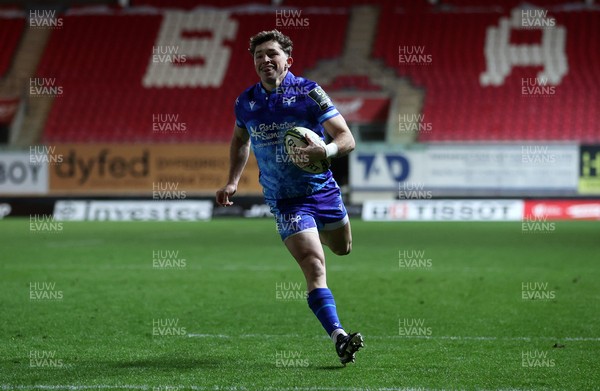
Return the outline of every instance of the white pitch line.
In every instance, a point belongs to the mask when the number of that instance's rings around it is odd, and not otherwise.
[[[576,341],[599,342],[600,337],[548,337],[544,336],[536,337],[506,337],[484,336],[404,336],[400,335],[396,336],[384,336],[370,335],[366,334],[365,337],[369,339],[411,339],[454,340],[496,341],[526,341],[541,340],[564,341]],[[198,334],[190,333],[187,337],[194,338],[261,338],[265,339],[280,338],[295,338],[301,336],[296,334],[283,334],[279,335],[265,334],[249,334],[235,335],[213,334]],[[315,339],[327,339],[328,337],[324,335],[322,336],[314,336]]]
[[[444,390],[424,388],[422,387],[370,387],[366,388],[354,387],[321,387],[317,386],[305,387],[300,386],[290,387],[270,387],[250,388],[243,386],[190,386],[176,385],[178,386],[166,385],[153,386],[147,385],[44,385],[14,385],[4,384],[0,386],[0,390],[29,390],[33,389],[46,390],[97,390],[106,389],[119,390],[123,389],[128,390],[156,390],[174,391],[195,390],[202,391],[206,390],[233,391],[247,391],[260,389],[262,391],[444,391]],[[496,389],[493,391],[524,391],[526,390],[512,389]],[[480,389],[480,391],[492,391],[489,389]]]
[[[79,390],[102,389],[133,389],[152,390],[152,386],[140,385],[123,385],[119,386],[115,385],[2,385],[1,390],[19,390],[23,389],[28,390],[32,389],[55,390]],[[172,390],[176,390],[174,387]]]
[[[221,334],[188,334],[188,337],[203,338],[231,338],[230,336]]]
[[[183,386],[161,385],[157,386],[145,385],[105,385],[102,384],[98,385],[18,385],[2,385],[0,389],[5,390],[29,390],[33,389],[48,390],[97,390],[101,389],[122,390],[162,390],[168,391],[189,390],[214,390],[214,387],[202,386]],[[219,390],[230,391],[236,391],[248,390],[246,387],[224,386],[219,388]]]
[[[600,341],[600,337],[548,337],[544,336],[534,337],[507,337],[473,336],[402,336],[374,336],[375,339],[381,338],[382,339],[392,338],[409,339],[432,339],[455,340],[479,340],[477,341],[486,340],[495,341],[495,340],[518,341],[547,340],[566,341]]]

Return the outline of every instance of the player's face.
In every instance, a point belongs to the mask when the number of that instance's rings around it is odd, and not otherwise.
[[[280,44],[275,41],[269,41],[256,46],[254,54],[254,61],[255,69],[261,80],[267,87],[277,87],[284,78],[288,68],[292,65],[292,58],[287,56],[287,55],[281,48]]]

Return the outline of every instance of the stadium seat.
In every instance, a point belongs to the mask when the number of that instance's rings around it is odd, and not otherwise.
[[[8,70],[11,64],[13,56],[17,47],[25,26],[25,20],[22,18],[4,18],[0,18],[0,77],[4,76]]]
[[[147,141],[176,142],[229,140],[233,121],[233,105],[237,94],[258,81],[247,48],[249,37],[258,31],[273,28],[275,21],[273,12],[244,13],[227,7],[246,3],[242,0],[229,0],[215,5],[221,7],[193,14],[169,11],[158,14],[114,11],[108,14],[65,15],[64,28],[53,31],[37,72],[37,77],[55,77],[65,90],[64,96],[55,100],[44,130],[44,141]],[[595,13],[581,11],[551,12],[564,32],[553,32],[555,39],[544,42],[540,30],[510,29],[507,45],[499,48],[499,37],[489,33],[489,29],[499,25],[501,18],[509,18],[511,10],[470,13],[461,8],[479,5],[485,0],[453,0],[442,2],[453,6],[442,13],[425,1],[377,2],[382,9],[372,56],[425,92],[423,114],[434,130],[420,135],[419,141],[581,140],[600,141],[597,126],[600,120],[600,111],[597,106],[599,81],[600,32]],[[342,55],[349,9],[340,7],[334,12],[319,13],[314,7],[308,14],[310,29],[281,29],[295,41],[293,73],[300,75],[323,60],[334,59]],[[183,52],[198,53],[188,57],[183,63],[152,66],[153,48],[170,40],[161,41],[161,33],[172,38]],[[380,91],[365,75],[341,75],[324,87],[328,90]],[[152,133],[152,115],[165,113],[178,114],[179,121],[187,123],[186,133]],[[543,69],[554,86],[554,93],[546,96],[527,96],[522,93],[522,80],[535,79]],[[408,64],[399,62],[400,46],[419,49],[430,60]],[[194,1],[139,0],[132,5],[171,6],[186,10],[194,8]],[[286,0],[284,4],[292,6],[318,6],[311,0]],[[10,60],[10,51],[1,50],[0,66]],[[15,31],[1,25],[0,36]],[[554,0],[533,2],[539,5],[560,3]],[[510,67],[510,55],[521,65]],[[545,69],[537,64],[547,58]],[[359,0],[352,0],[352,4],[366,4]],[[491,75],[488,81],[482,74],[487,72]],[[215,39],[221,40],[219,45],[210,42]],[[564,56],[558,54],[564,45]],[[215,77],[222,70],[222,79]]]

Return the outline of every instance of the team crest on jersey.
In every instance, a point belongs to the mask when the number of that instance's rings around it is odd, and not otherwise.
[[[291,96],[293,97],[288,97],[290,98],[283,97],[283,104],[287,104],[289,106],[293,103],[297,102],[296,101],[296,96]]]
[[[330,107],[333,106],[332,102],[330,98],[321,87],[317,87],[308,92],[308,96],[316,102],[319,106],[322,112],[323,111],[324,111]]]

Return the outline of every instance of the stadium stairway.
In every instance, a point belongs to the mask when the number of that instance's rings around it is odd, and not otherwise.
[[[318,80],[321,85],[332,85],[337,77],[348,75],[365,75],[370,76],[368,70],[371,63],[369,57],[373,40],[375,36],[375,28],[379,14],[377,7],[369,6],[359,6],[351,8],[351,11],[345,37],[343,54],[338,59],[320,61],[315,68],[309,70],[305,73],[306,77],[314,80]]]
[[[398,113],[406,113],[408,117],[415,118],[411,114],[417,115],[421,112],[424,94],[422,90],[413,87],[409,81],[398,77],[393,69],[388,67],[380,60],[373,60],[371,56],[377,32],[380,8],[372,6],[357,6],[352,7],[342,56],[337,59],[318,62],[318,66],[306,72],[306,76],[324,85],[336,86],[336,82],[352,75],[356,82],[353,86],[365,90],[369,90],[376,86],[389,93],[393,100],[386,132],[386,141],[393,143],[409,143],[414,141],[415,133],[408,132],[402,133],[397,131],[397,119]],[[368,84],[361,83],[366,77]]]
[[[21,127],[17,129],[13,128],[9,142],[11,146],[23,147],[35,144],[39,139],[43,130],[46,119],[51,109],[52,103],[54,98],[49,96],[40,96],[29,98],[28,90],[30,78],[33,78],[51,32],[49,29],[25,27],[23,35],[14,55],[13,62],[5,78],[9,93],[22,97],[21,104],[25,104],[27,108]]]

